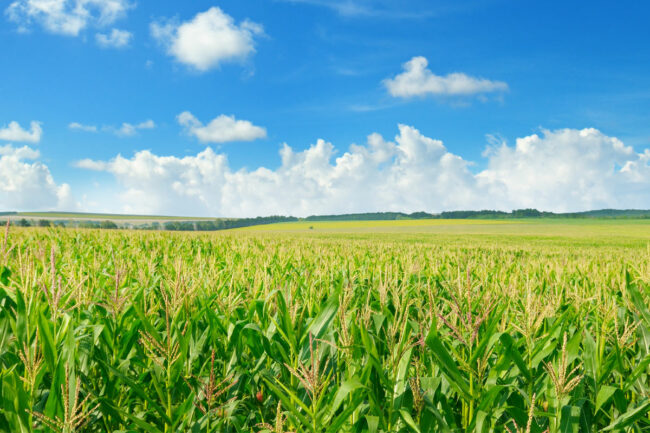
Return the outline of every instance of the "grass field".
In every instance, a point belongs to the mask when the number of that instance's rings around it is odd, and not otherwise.
[[[0,432],[121,432],[498,432],[650,432],[650,220],[421,220],[391,221],[287,223],[208,233],[190,233],[12,228],[0,246]]]

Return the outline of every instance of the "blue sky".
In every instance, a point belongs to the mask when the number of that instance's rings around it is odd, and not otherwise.
[[[650,7],[640,2],[528,2],[501,0],[451,1],[391,0],[348,0],[137,2],[129,0],[13,0],[0,3],[0,46],[0,208],[8,210],[67,210],[241,216],[398,210],[402,211],[534,207],[550,210],[579,210],[602,207],[650,207],[650,58],[650,46],[646,20]]]

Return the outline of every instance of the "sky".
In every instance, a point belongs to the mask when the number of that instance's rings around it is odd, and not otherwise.
[[[49,0],[0,0],[0,211],[67,211],[227,217],[325,214],[385,211],[427,211],[535,208],[548,211],[576,211],[605,208],[650,208],[650,34],[646,28],[650,4],[632,1],[400,0],[230,0],[219,1]]]

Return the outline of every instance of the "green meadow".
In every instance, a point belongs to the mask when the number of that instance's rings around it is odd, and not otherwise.
[[[215,233],[10,227],[0,238],[0,432],[422,432],[648,432],[650,423],[650,220],[560,219],[517,220],[416,220],[277,223]]]

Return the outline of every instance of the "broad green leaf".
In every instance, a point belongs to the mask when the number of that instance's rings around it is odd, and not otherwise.
[[[604,404],[605,404],[610,400],[617,388],[605,385],[600,388],[596,398],[595,412],[598,412]]]
[[[625,413],[621,415],[617,418],[608,426],[601,431],[621,430],[626,427],[631,425],[640,419],[648,416],[648,412],[650,409],[650,399],[646,399],[634,408],[629,410]]]
[[[420,429],[412,418],[411,414],[407,411],[403,409],[400,409],[399,413],[403,421],[404,421],[411,431],[418,433],[420,433]]]
[[[435,329],[433,327],[426,340],[426,343],[431,350],[434,357],[442,370],[448,377],[450,384],[467,400],[471,400],[471,394],[469,390],[469,386],[465,378],[463,377],[454,361],[446,350]]]

